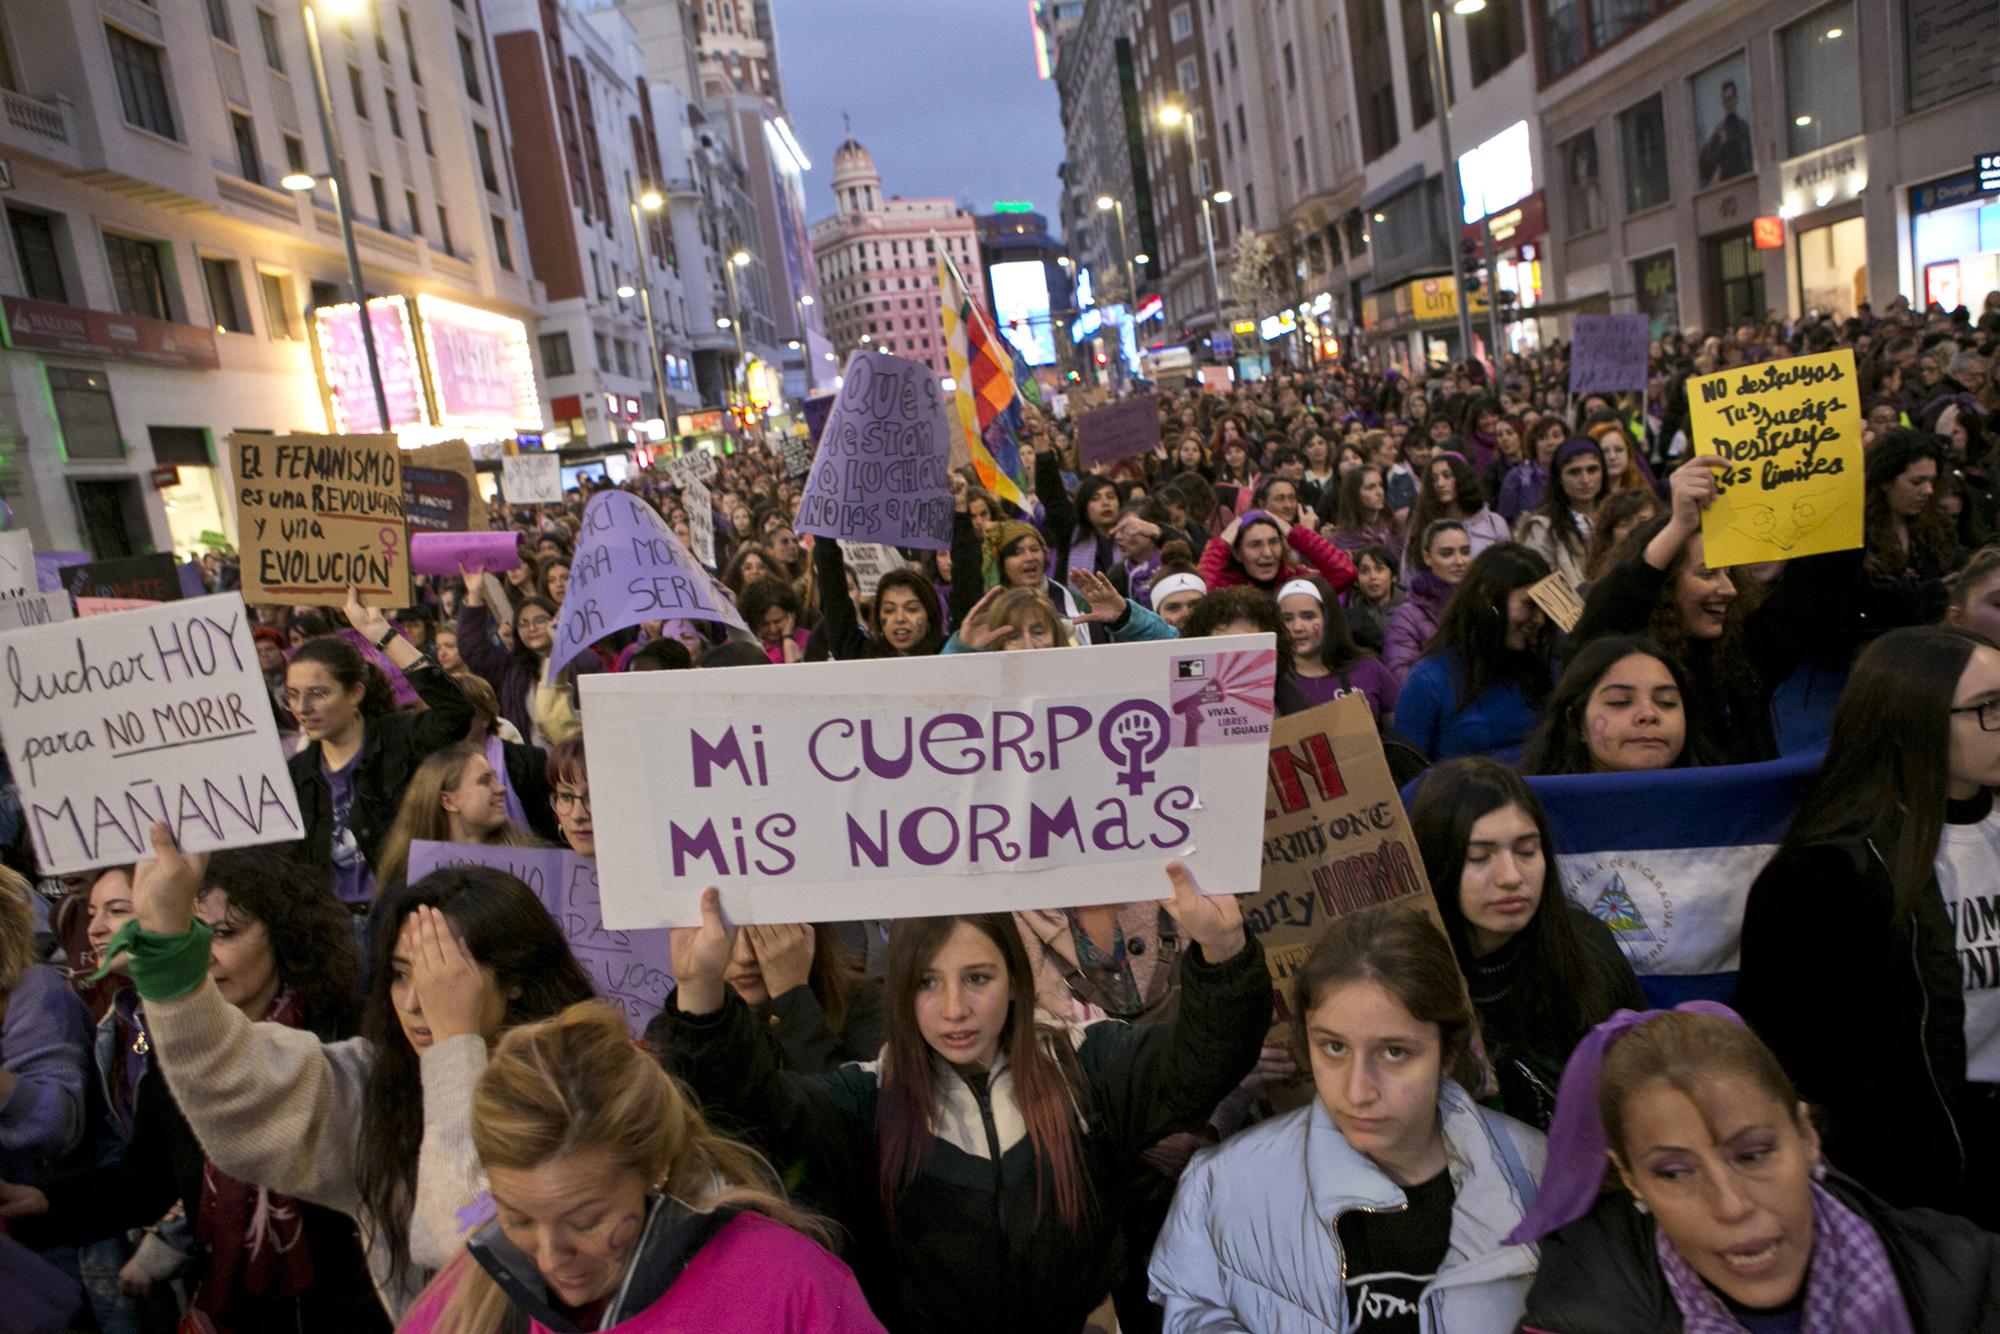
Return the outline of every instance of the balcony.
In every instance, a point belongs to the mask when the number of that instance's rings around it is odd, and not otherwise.
[[[84,164],[81,149],[72,128],[70,105],[66,98],[37,99],[15,91],[0,89],[0,145],[71,170],[81,170]]]

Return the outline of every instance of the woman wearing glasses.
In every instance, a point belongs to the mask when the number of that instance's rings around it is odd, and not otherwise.
[[[1737,1008],[1795,1077],[1802,1097],[1823,1109],[1828,1160],[1898,1207],[1927,1206],[1965,1214],[1989,1229],[2000,1223],[2000,1181],[1991,1131],[2000,1110],[2000,999],[1993,963],[2000,905],[2000,819],[1992,794],[2000,782],[2000,650],[1986,637],[1957,627],[1921,627],[1887,633],[1859,658],[1839,705],[1826,758],[1779,850],[1750,890],[1743,923]]]
[[[466,669],[486,680],[498,696],[500,712],[530,744],[545,746],[550,744],[535,716],[536,685],[548,676],[548,659],[555,645],[558,606],[542,596],[523,597],[513,614],[511,647],[502,643],[485,602],[484,579],[474,573],[465,577],[466,592],[456,619],[456,650]],[[594,650],[585,650],[571,663],[558,664],[560,682],[567,686],[577,674],[607,670],[606,664]]]
[[[364,912],[374,895],[380,846],[396,817],[403,790],[427,755],[465,738],[474,709],[454,681],[397,632],[380,609],[363,607],[351,588],[345,612],[351,625],[402,671],[428,708],[422,712],[397,711],[386,679],[351,643],[331,636],[314,639],[298,647],[287,667],[283,703],[293,713],[308,744],[288,761],[304,823],[302,842],[311,864],[331,868],[335,894],[351,907]]]

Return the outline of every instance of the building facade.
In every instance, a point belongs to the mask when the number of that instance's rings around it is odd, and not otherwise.
[[[811,242],[826,328],[834,352],[843,364],[852,351],[875,348],[929,365],[940,377],[950,374],[943,341],[935,258],[940,244],[959,271],[978,306],[988,308],[974,219],[948,199],[906,199],[883,195],[880,176],[867,150],[850,136],[835,153],[832,183],[837,213],[811,225]]]
[[[233,431],[326,432],[374,401],[358,351],[358,311],[343,326],[338,307],[351,300],[300,8],[224,0],[175,7],[109,0],[102,4],[10,6],[0,13],[0,155],[12,169],[0,270],[8,333],[0,359],[0,493],[41,548],[86,550],[101,558],[168,549],[185,556],[236,536],[225,440]],[[488,33],[472,0],[417,4],[384,0],[368,14],[323,24],[321,38],[364,281],[371,294],[396,294],[407,339],[382,349],[397,430],[407,444],[460,436],[491,442],[543,427],[531,359],[504,358],[489,368],[454,361],[460,331],[524,352],[532,309],[516,179],[502,152],[508,136]],[[464,412],[461,398],[499,396],[500,414]],[[321,176],[318,188],[295,193],[279,187],[288,174]],[[478,166],[482,138],[499,158],[489,179]],[[422,303],[432,323],[413,326]]]
[[[1135,60],[1145,167],[1150,180],[1155,246],[1145,267],[1145,292],[1158,292],[1163,302],[1159,320],[1141,322],[1141,341],[1183,342],[1204,336],[1221,325],[1222,262],[1233,236],[1227,202],[1212,199],[1221,187],[1206,28],[1213,23],[1196,0],[1139,0]]]

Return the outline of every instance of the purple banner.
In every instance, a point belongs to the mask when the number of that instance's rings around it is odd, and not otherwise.
[[[1572,395],[1646,390],[1651,329],[1647,315],[1640,314],[1580,315],[1574,317],[1570,367],[1569,391]]]
[[[890,355],[858,352],[850,358],[840,390],[823,431],[800,504],[796,526],[801,533],[909,548],[943,550],[949,547],[952,517],[948,480],[951,440],[942,391],[933,372],[919,363]]]
[[[1150,452],[1161,442],[1157,400],[1151,395],[1141,395],[1085,414],[1077,422],[1078,441],[1084,467],[1091,467]]]
[[[586,507],[549,664],[550,673],[559,671],[597,640],[622,629],[648,621],[682,619],[715,621],[748,630],[735,607],[681,544],[654,507],[624,490],[605,490],[596,495]]]
[[[461,567],[469,571],[496,573],[515,568],[522,564],[516,535],[512,532],[418,532],[411,535],[412,571],[417,574],[450,576],[458,574]]]
[[[48,551],[36,550],[34,556],[38,591],[46,592],[64,591],[64,583],[60,572],[65,567],[81,565],[90,561],[90,553],[77,550],[60,550]]]
[[[437,869],[455,866],[483,866],[503,871],[526,883],[555,919],[598,995],[622,1008],[634,1037],[641,1036],[648,1022],[659,1012],[673,986],[667,930],[610,931],[604,927],[600,908],[597,870],[594,861],[566,849],[501,847],[418,840],[410,845],[408,875],[410,884]]]

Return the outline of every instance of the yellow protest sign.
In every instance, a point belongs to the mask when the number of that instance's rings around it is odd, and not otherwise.
[[[1703,517],[1704,559],[1710,567],[1736,566],[1859,547],[1863,540],[1864,488],[1859,390],[1852,350],[1843,350],[1737,368],[1688,381],[1692,429],[1697,453],[1718,455],[1730,466],[1718,472],[1718,497]]]

